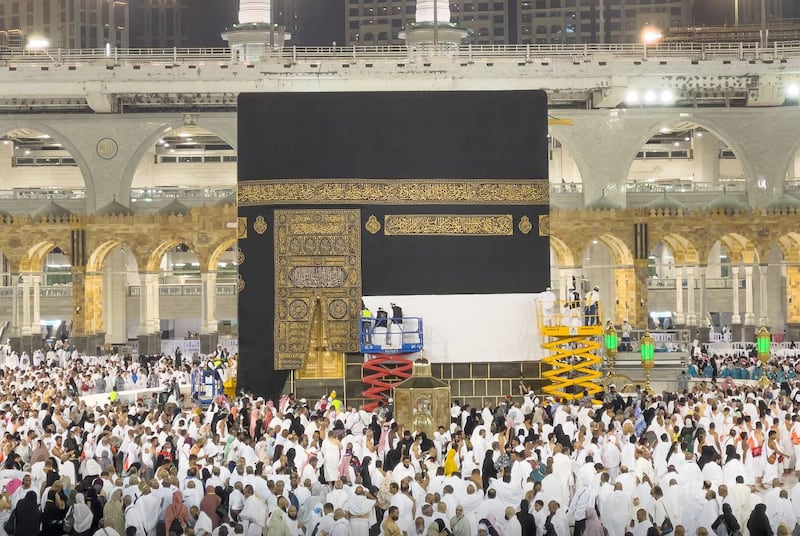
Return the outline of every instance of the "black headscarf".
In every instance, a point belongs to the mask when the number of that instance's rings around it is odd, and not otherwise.
[[[494,464],[493,458],[494,452],[492,449],[488,449],[485,456],[483,463],[481,474],[482,474],[482,481],[484,493],[488,490],[491,478],[497,478],[497,471]]]
[[[740,530],[740,526],[732,511],[732,506],[728,503],[723,503],[723,512],[712,525],[712,529],[716,532],[720,524],[724,524],[727,529],[727,533],[731,534],[735,531]]]
[[[770,525],[766,512],[766,504],[762,503],[758,503],[754,508],[747,523],[747,527],[751,536],[773,536],[773,532]]]
[[[15,510],[16,520],[15,533],[21,535],[32,536],[36,536],[40,534],[41,514],[37,502],[36,493],[31,490],[17,504]]]

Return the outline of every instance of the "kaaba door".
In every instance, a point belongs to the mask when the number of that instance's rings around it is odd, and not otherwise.
[[[306,380],[329,379],[341,379],[344,374],[344,353],[332,351],[326,334],[322,311],[322,298],[316,298],[312,316],[312,322],[308,346],[309,350],[302,368],[297,371],[297,379]]]

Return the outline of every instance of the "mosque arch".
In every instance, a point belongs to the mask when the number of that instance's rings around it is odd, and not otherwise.
[[[583,177],[582,171],[574,154],[570,148],[572,145],[568,137],[565,142],[559,135],[551,134],[548,134],[548,161],[549,181],[551,185],[551,192],[564,194],[582,191]]]
[[[787,172],[783,176],[785,179],[782,190],[785,192],[792,194],[796,197],[800,197],[800,138],[798,138],[789,154],[785,156],[786,160],[784,165]]]
[[[113,239],[99,244],[90,254],[87,260],[86,269],[87,273],[99,273],[103,272],[109,259],[116,251],[123,250],[128,251],[138,265],[142,263],[137,251],[128,243],[122,240]]]
[[[739,264],[751,265],[759,263],[759,253],[753,242],[747,237],[738,233],[728,233],[719,238],[719,242],[723,244],[729,251],[732,264]]]
[[[575,258],[572,252],[565,242],[558,238],[550,235],[550,243],[551,255],[558,268],[570,268],[575,266]]]
[[[218,263],[220,259],[226,251],[228,251],[235,247],[238,241],[237,239],[233,238],[223,242],[213,249],[210,255],[208,256],[208,260],[204,267],[209,272],[217,271]]]
[[[0,137],[0,159],[8,161],[15,172],[5,173],[0,169],[0,190],[41,190],[52,199],[58,200],[71,199],[80,199],[80,190],[89,203],[94,197],[94,185],[90,168],[76,146],[65,136],[47,125],[34,122],[3,129],[4,125],[0,121],[0,131],[4,132]],[[19,193],[24,196],[24,192]]]
[[[776,240],[776,245],[780,248],[784,261],[790,263],[800,263],[800,232],[790,232],[780,236]]]
[[[737,138],[712,121],[704,119],[698,121],[693,118],[685,120],[664,120],[656,123],[642,134],[636,154],[631,156],[626,179],[626,188],[629,193],[640,192],[684,192],[702,190],[720,191],[725,187],[731,192],[745,192],[747,188],[746,179],[753,176],[751,164],[742,156],[746,154],[738,145]]]
[[[145,271],[149,273],[158,273],[161,269],[162,261],[167,253],[171,250],[181,246],[185,246],[187,250],[192,252],[197,255],[191,241],[181,238],[176,238],[171,240],[163,242],[157,246],[151,253],[145,266]]]
[[[20,262],[20,273],[39,273],[43,271],[44,265],[47,255],[57,249],[68,257],[67,251],[61,248],[57,242],[50,240],[44,240],[32,245],[24,254]]]
[[[126,165],[118,194],[118,198],[122,200],[130,199],[131,193],[137,174],[143,166],[149,154],[154,156],[150,162],[155,162],[156,147],[160,141],[173,136],[181,137],[181,134],[192,133],[209,134],[216,137],[231,148],[233,159],[229,162],[231,168],[230,177],[226,182],[230,182],[232,188],[236,183],[235,165],[237,146],[236,134],[234,130],[229,130],[222,125],[211,121],[206,121],[201,114],[197,119],[196,124],[187,125],[180,117],[162,124],[148,136],[144,140],[136,149]],[[196,186],[198,182],[196,177],[191,177],[187,185]],[[203,165],[209,164],[204,160]]]
[[[681,235],[673,233],[667,233],[660,236],[655,236],[651,235],[651,239],[664,242],[670,248],[674,256],[675,265],[697,265],[700,261],[700,256],[696,247],[692,240]]]

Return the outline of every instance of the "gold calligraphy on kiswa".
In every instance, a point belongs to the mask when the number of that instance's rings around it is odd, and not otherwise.
[[[438,179],[276,179],[270,180],[240,182],[238,186],[238,206],[249,206],[311,203],[316,205],[323,204],[380,204],[385,205],[408,204],[462,204],[501,205],[549,205],[549,185],[546,179],[472,179],[460,180]]]
[[[386,215],[384,226],[386,236],[418,236],[422,235],[435,236],[511,236],[514,232],[514,224],[512,215]]]

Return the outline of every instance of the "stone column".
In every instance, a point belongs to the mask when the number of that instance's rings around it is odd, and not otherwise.
[[[800,340],[800,266],[790,265],[785,266],[786,274],[786,316],[787,334],[790,340]]]
[[[200,334],[206,334],[218,332],[218,325],[215,317],[216,301],[216,290],[217,272],[205,272],[201,274],[201,291],[202,297]]]
[[[759,294],[759,300],[760,304],[759,311],[760,313],[758,323],[760,325],[767,326],[769,325],[767,296],[767,276],[768,266],[762,263],[759,267],[759,285],[760,289]]]
[[[201,298],[202,306],[200,333],[201,353],[209,354],[213,351],[218,343],[218,324],[215,317],[216,301],[216,290],[217,272],[201,272],[201,284],[202,294]]]
[[[140,315],[139,352],[144,354],[153,355],[161,352],[161,339],[159,309],[159,273],[154,273],[140,272]]]
[[[753,299],[753,266],[745,266],[745,306],[744,325],[749,326],[755,326],[756,318],[754,314]]]
[[[739,274],[740,266],[731,266],[732,280],[732,317],[731,324],[736,325],[741,324],[739,290]]]
[[[686,318],[684,314],[683,301],[683,285],[682,285],[685,268],[685,265],[680,267],[676,267],[675,274],[676,313],[676,317],[675,322],[677,326],[682,326],[686,324]]]
[[[559,298],[562,302],[566,302],[569,298],[568,294],[569,290],[572,286],[572,278],[575,272],[573,268],[560,268],[559,271],[560,280],[559,291]]]
[[[22,274],[22,316],[20,322],[22,336],[31,336],[31,288],[32,278],[31,274]]]
[[[33,302],[31,322],[31,335],[36,337],[41,335],[40,306],[41,291],[40,288],[42,275],[37,273],[32,276],[32,282]]]
[[[698,326],[698,321],[695,308],[695,275],[697,267],[693,266],[686,266],[687,274],[687,304],[686,325],[693,326]]]

